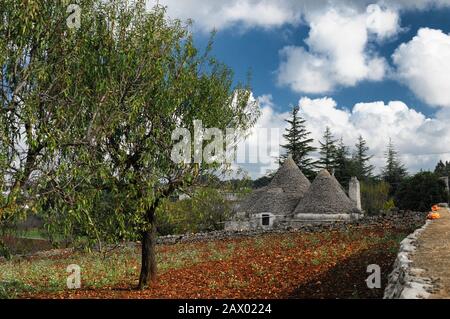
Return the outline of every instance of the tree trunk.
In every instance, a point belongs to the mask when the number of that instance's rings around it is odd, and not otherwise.
[[[155,250],[156,240],[156,227],[155,208],[151,208],[147,215],[147,220],[149,225],[147,229],[142,233],[142,240],[141,257],[142,261],[141,266],[141,270],[139,282],[138,289],[142,290],[148,287],[151,282],[156,282],[157,267],[156,254]]]

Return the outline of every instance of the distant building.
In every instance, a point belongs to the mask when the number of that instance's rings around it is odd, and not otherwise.
[[[354,177],[350,184],[350,192],[352,199],[348,197],[339,182],[326,170],[321,171],[312,184],[303,174],[290,156],[278,171],[269,185],[254,191],[241,202],[235,209],[235,217],[224,225],[226,230],[243,230],[263,228],[272,228],[297,225],[301,223],[309,223],[353,220],[362,217],[360,205],[359,182]]]

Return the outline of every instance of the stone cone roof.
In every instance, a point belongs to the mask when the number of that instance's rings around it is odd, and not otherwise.
[[[322,170],[318,175],[305,195],[296,208],[293,214],[342,214],[356,212],[357,210],[356,206],[345,193],[342,187],[336,179],[326,170]]]
[[[253,190],[250,194],[249,194],[240,202],[238,211],[243,212],[249,212],[250,210],[261,196],[262,196],[262,194],[266,193],[268,189],[268,186]]]
[[[311,184],[309,180],[302,173],[291,157],[289,157],[275,175],[271,182],[268,186],[258,189],[244,199],[239,208],[239,211],[253,214],[267,212],[267,213],[288,215],[292,213],[301,199],[305,195]]]
[[[294,193],[301,197],[305,195],[311,184],[309,180],[305,176],[294,161],[290,155],[285,161],[281,168],[277,172],[268,187],[271,188],[282,188],[284,192],[289,193]]]
[[[269,188],[261,193],[252,206],[249,210],[250,213],[271,213],[277,215],[286,215],[291,214],[296,207],[300,199],[299,196],[292,193],[288,193],[284,192],[282,188]]]

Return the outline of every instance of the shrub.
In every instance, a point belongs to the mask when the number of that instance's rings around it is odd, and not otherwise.
[[[211,188],[199,188],[191,197],[173,202],[167,200],[157,213],[157,217],[158,233],[161,235],[176,234],[193,233],[220,230],[224,228],[224,222],[229,219],[232,209],[232,203],[226,199],[224,195],[218,190]]]
[[[378,181],[368,181],[361,183],[361,194],[362,208],[370,215],[374,215],[379,214],[381,210],[384,210],[386,202],[388,202],[389,198],[389,194],[390,186],[386,182]]]
[[[430,210],[431,206],[437,203],[446,202],[448,201],[448,195],[443,181],[439,179],[439,176],[431,172],[420,172],[412,177],[405,179],[400,185],[395,197],[396,205],[401,209],[405,210],[426,211]]]
[[[11,254],[9,248],[5,245],[1,239],[0,240],[0,257],[3,257],[9,260],[11,258]]]
[[[394,208],[396,208],[395,202],[393,198],[389,199],[383,206],[383,210],[385,211],[388,211]]]

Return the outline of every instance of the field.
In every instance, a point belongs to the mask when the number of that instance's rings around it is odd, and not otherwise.
[[[71,251],[53,258],[48,256],[21,258],[0,262],[0,298],[381,298],[401,240],[414,230],[417,225],[404,226],[394,223],[386,223],[373,226],[348,227],[344,230],[309,233],[296,232],[264,235],[258,237],[158,246],[159,274],[158,282],[146,291],[135,290],[139,273],[139,247],[120,248],[103,255]],[[66,266],[76,264],[81,267],[82,289],[69,291],[66,286]],[[383,289],[368,289],[365,280],[369,275],[366,271],[369,264],[377,264],[382,268]]]

